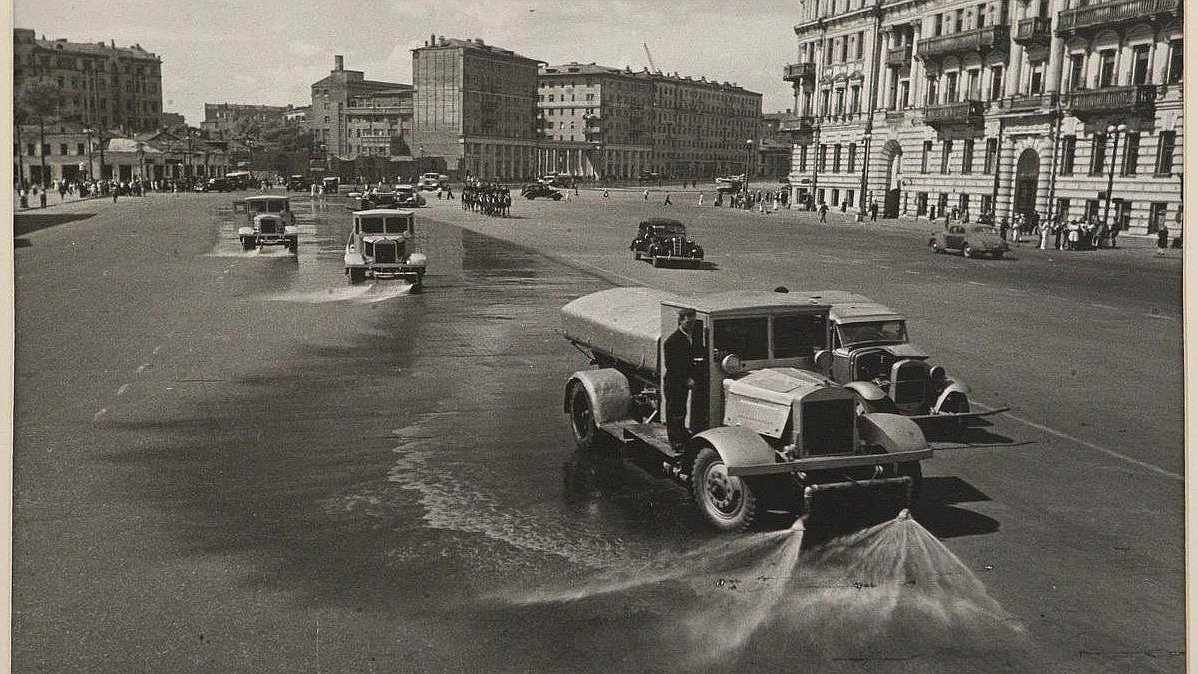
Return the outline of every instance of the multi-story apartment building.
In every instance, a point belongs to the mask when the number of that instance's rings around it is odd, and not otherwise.
[[[555,171],[584,176],[633,179],[653,165],[652,126],[655,89],[653,83],[629,70],[588,64],[569,63],[562,65],[540,67],[537,106],[541,142],[538,152],[538,172]]]
[[[205,118],[199,125],[211,138],[224,138],[234,127],[238,120],[251,121],[261,126],[269,126],[283,123],[287,113],[292,110],[292,105],[280,106],[228,103],[204,103]]]
[[[350,126],[348,116],[351,99],[383,91],[407,88],[409,85],[389,82],[366,80],[362,71],[345,70],[343,55],[334,55],[334,68],[329,75],[311,86],[311,103],[307,118],[308,127],[312,132],[316,143],[324,148],[325,158],[338,157],[345,158],[350,156]]]
[[[712,177],[726,174],[747,172],[753,160],[762,114],[762,97],[760,93],[745,90],[733,83],[709,81],[703,76],[697,79],[671,74],[643,71],[638,76],[653,83],[654,89],[652,138],[654,163],[653,170],[674,177]]]
[[[461,39],[433,36],[424,46],[412,50],[414,83],[412,149],[415,158],[441,157],[451,173],[506,180],[531,177],[537,170],[537,142],[536,123],[538,61],[485,43],[479,39]]]
[[[64,95],[57,119],[91,127],[132,132],[153,130],[159,126],[163,100],[160,58],[137,45],[129,47],[117,47],[114,42],[78,43],[60,39],[52,40],[38,39],[33,30],[16,28],[14,32],[14,87],[19,88],[27,79],[44,78],[54,82],[62,89]]]
[[[824,0],[805,3],[797,26],[798,59],[783,70],[795,91],[795,112],[782,123],[794,140],[791,177],[795,198],[862,208],[876,201],[887,216],[940,214],[953,210],[974,216],[989,212],[1009,221],[1018,213],[1073,219],[1108,216],[1133,233],[1151,233],[1181,213],[1182,57],[1181,0]]]
[[[349,156],[368,155],[383,157],[411,157],[410,145],[412,140],[413,107],[413,91],[411,87],[400,87],[351,97],[346,111],[349,134],[348,139]]]

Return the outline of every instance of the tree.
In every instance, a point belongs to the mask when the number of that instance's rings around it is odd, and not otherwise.
[[[45,124],[59,117],[64,95],[62,88],[54,81],[46,77],[24,81],[14,96],[14,107],[16,112],[16,119],[38,124],[40,136],[39,151],[41,166],[41,183],[44,189],[47,182],[47,171],[45,159]]]

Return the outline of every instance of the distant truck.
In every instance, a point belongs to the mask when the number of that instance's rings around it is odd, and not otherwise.
[[[382,279],[405,277],[411,282],[413,291],[421,291],[427,263],[427,256],[419,250],[415,232],[415,216],[411,211],[396,209],[373,209],[353,213],[353,224],[344,254],[345,270],[351,285],[361,284],[366,278]]]
[[[706,521],[723,532],[749,529],[764,511],[779,511],[805,516],[819,492],[855,490],[870,494],[902,488],[910,502],[922,479],[921,462],[934,454],[918,424],[903,415],[883,412],[857,413],[857,394],[817,372],[816,355],[829,345],[829,304],[805,294],[735,291],[684,297],[646,288],[615,288],[580,297],[562,308],[562,334],[591,360],[591,367],[568,376],[563,404],[577,446],[588,451],[605,444],[618,444],[646,451],[650,461],[689,490]],[[686,423],[672,423],[683,400],[685,395]]]
[[[248,224],[238,228],[238,235],[244,249],[249,250],[265,245],[285,245],[291,253],[298,253],[298,231],[296,227],[294,214],[290,208],[290,199],[286,197],[264,195],[247,197],[243,201],[247,215]]]

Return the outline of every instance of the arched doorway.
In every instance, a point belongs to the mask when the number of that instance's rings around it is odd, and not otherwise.
[[[1026,217],[1029,213],[1032,222],[1036,222],[1036,198],[1039,179],[1040,157],[1035,150],[1027,149],[1020,155],[1017,165],[1014,189],[1014,201],[1013,214],[1023,213]]]
[[[883,218],[898,218],[901,200],[901,164],[902,152],[901,145],[894,140],[890,140],[883,146],[883,155],[887,161],[886,186],[883,213]]]

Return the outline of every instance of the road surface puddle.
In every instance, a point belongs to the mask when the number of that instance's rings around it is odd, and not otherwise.
[[[406,281],[389,281],[303,292],[286,292],[263,296],[265,300],[312,304],[335,303],[372,304],[411,294],[412,284]]]
[[[514,590],[495,597],[512,606],[586,601],[603,595],[623,595],[627,601],[639,593],[668,592],[669,614],[663,632],[686,638],[696,665],[736,656],[751,640],[763,647],[792,649],[826,657],[851,660],[910,659],[936,652],[982,652],[1023,643],[1025,630],[991,598],[980,580],[945,546],[904,511],[897,518],[804,551],[802,528],[715,539],[685,553],[665,553],[636,564],[634,568],[604,571],[588,580],[575,580],[567,586]]]

